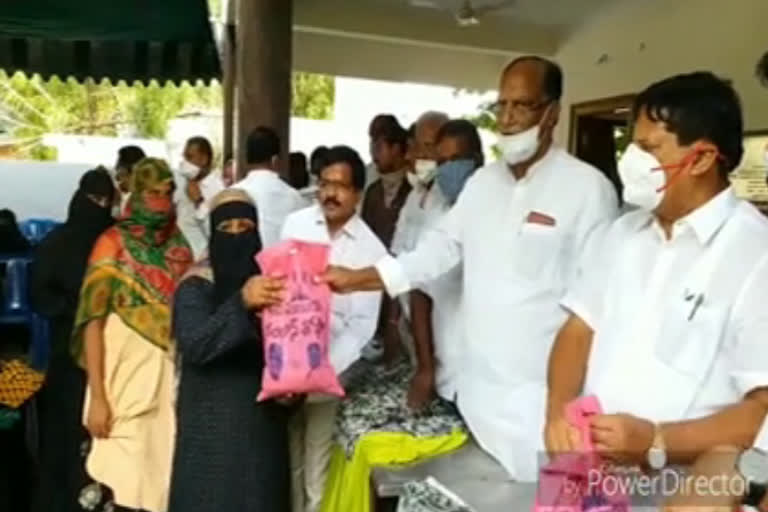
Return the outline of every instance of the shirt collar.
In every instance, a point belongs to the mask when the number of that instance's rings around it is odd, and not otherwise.
[[[354,240],[358,238],[360,234],[361,222],[359,216],[356,212],[346,223],[342,228],[337,235],[344,235]],[[315,205],[314,218],[315,225],[323,226],[327,231],[327,224],[321,205]]]
[[[691,227],[702,245],[708,244],[732,213],[738,202],[734,193],[732,187],[728,187],[706,203],[686,216],[680,221]]]
[[[677,221],[672,229],[675,236],[683,227],[690,228],[701,245],[707,245],[717,233],[733,212],[739,201],[732,188],[728,187],[703,205]],[[655,216],[649,213],[636,227],[642,229],[655,222]]]

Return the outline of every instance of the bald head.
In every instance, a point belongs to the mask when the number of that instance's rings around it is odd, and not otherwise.
[[[436,149],[437,138],[439,130],[450,120],[446,114],[441,112],[430,111],[421,115],[415,124],[415,148],[414,155],[416,159],[437,160]]]
[[[560,101],[563,90],[563,80],[562,71],[559,65],[547,59],[536,56],[525,56],[514,59],[503,70],[501,78],[501,89],[506,81],[516,75],[525,77],[531,84],[535,88],[539,91],[543,99],[547,101]]]

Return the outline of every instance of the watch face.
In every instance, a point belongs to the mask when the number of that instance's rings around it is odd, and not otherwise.
[[[751,448],[742,453],[739,458],[738,465],[739,473],[748,480],[757,484],[763,485],[768,484],[768,455],[758,450]]]
[[[664,450],[657,447],[651,447],[647,453],[648,463],[651,468],[655,470],[660,470],[666,466],[666,453]]]

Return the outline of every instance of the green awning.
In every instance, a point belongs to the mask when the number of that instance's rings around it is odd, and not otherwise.
[[[221,77],[221,68],[209,18],[206,0],[2,0],[0,11],[0,67],[10,73],[22,71],[29,75],[38,73],[45,78],[55,75],[64,78],[72,76],[79,80],[87,78],[149,82],[152,78],[159,81],[208,80]]]

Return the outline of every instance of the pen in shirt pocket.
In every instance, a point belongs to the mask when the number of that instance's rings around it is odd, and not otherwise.
[[[690,313],[688,317],[689,322],[694,319],[696,313],[702,304],[704,300],[704,294],[699,294],[694,297],[687,298],[687,300],[694,299],[694,302]]]

